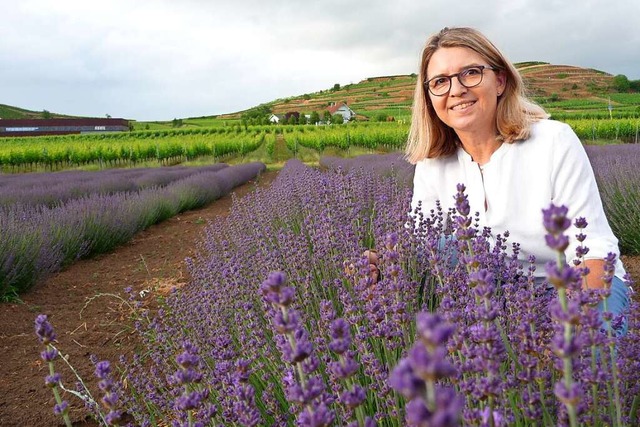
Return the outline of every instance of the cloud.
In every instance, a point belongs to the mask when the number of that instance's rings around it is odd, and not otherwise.
[[[229,1],[184,0],[180,2],[160,0],[90,2],[75,0],[26,0],[5,5],[0,33],[0,80],[6,82],[0,102],[37,110],[45,109],[68,114],[121,116],[143,120],[159,120],[239,111],[276,98],[327,89],[335,83],[345,84],[380,75],[413,73],[417,70],[419,54],[427,37],[445,26],[473,26],[481,30],[514,61],[537,60],[595,68],[639,80],[640,46],[636,17],[640,15],[640,4],[632,0],[612,2],[589,0],[579,3],[550,0],[488,0],[484,2],[412,1],[334,1],[312,2],[235,0]]]

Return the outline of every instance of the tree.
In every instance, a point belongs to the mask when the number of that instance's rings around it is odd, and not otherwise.
[[[42,111],[42,118],[45,119],[50,119],[52,117],[51,113],[47,110],[46,109]]]
[[[335,115],[331,116],[331,122],[337,124],[343,124],[344,122],[344,118],[342,114],[333,114]]]
[[[616,75],[613,79],[613,85],[615,90],[619,92],[628,92],[631,86],[627,76],[623,75]]]
[[[334,84],[334,85],[332,89],[332,91],[336,91],[340,90],[340,86],[341,87],[339,83],[338,83]]]
[[[271,113],[271,108],[267,105],[263,104],[248,110],[242,114],[241,119],[247,121],[250,119],[261,119],[264,117],[269,117]]]
[[[331,118],[331,113],[327,110],[325,110],[323,114],[323,121],[326,123],[330,122]]]
[[[320,117],[318,113],[319,112],[314,111],[310,114],[310,118],[309,121],[311,124],[315,124],[319,122],[320,121]]]

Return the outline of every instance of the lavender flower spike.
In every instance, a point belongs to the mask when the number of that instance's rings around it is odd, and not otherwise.
[[[45,349],[41,353],[41,358],[48,364],[49,370],[49,374],[45,379],[45,383],[53,392],[56,403],[54,407],[54,414],[62,416],[67,427],[71,427],[72,424],[68,414],[68,403],[62,400],[58,389],[61,384],[61,375],[54,370],[54,361],[58,354],[58,350],[51,344],[56,341],[56,336],[52,327],[48,320],[47,315],[41,314],[36,317],[35,324],[35,332],[40,342],[45,345]]]
[[[51,325],[48,320],[48,316],[43,314],[36,316],[35,325],[35,331],[41,343],[47,345],[56,341],[56,336]]]

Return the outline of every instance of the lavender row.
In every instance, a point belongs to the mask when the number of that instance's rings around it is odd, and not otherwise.
[[[266,168],[263,163],[249,163],[218,169],[206,170],[174,181],[164,187],[154,187],[132,192],[120,192],[111,195],[93,194],[75,199],[57,207],[14,205],[0,208],[0,297],[6,298],[25,291],[50,274],[81,258],[108,251],[132,238],[135,233],[151,225],[171,217],[180,212],[202,206],[230,192],[232,188],[253,178]]]
[[[51,207],[63,204],[71,200],[95,194],[106,195],[114,194],[118,192],[137,191],[147,188],[156,187],[163,187],[173,182],[201,172],[213,172],[226,168],[227,164],[216,164],[200,167],[188,167],[180,166],[153,168],[111,169],[93,172],[83,171],[72,171],[20,174],[0,174],[0,206],[6,206],[14,204],[21,204],[30,206],[43,205]]]
[[[606,213],[613,231],[619,240],[621,251],[626,254],[633,255],[640,255],[640,166],[640,144],[625,144],[622,145],[587,146],[587,152],[594,170]]]
[[[345,171],[360,168],[364,168],[379,174],[394,175],[401,185],[410,185],[412,181],[415,167],[406,161],[403,154],[398,152],[393,152],[386,154],[377,154],[363,155],[351,158],[345,158],[330,156],[322,156],[320,159],[320,166],[329,169],[339,169]]]
[[[331,425],[386,426],[415,425],[566,425],[575,421],[588,425],[637,425],[640,388],[639,308],[636,303],[627,319],[629,330],[625,337],[612,336],[612,326],[623,319],[598,315],[594,305],[602,295],[580,292],[581,272],[565,264],[551,265],[549,286],[535,284],[532,260],[519,260],[519,245],[500,235],[495,245],[489,244],[488,230],[478,230],[462,187],[456,196],[458,211],[416,212],[421,227],[406,227],[411,194],[393,178],[358,168],[348,171],[317,171],[291,160],[271,187],[236,202],[228,219],[210,225],[191,264],[192,284],[170,295],[155,319],[142,310],[137,325],[145,347],[140,354],[120,362],[126,375],[127,392],[121,385],[111,388],[120,392],[117,410],[132,415],[136,425]],[[553,207],[545,215],[558,219],[566,210]],[[549,228],[556,242],[562,242],[561,231]],[[545,224],[564,224],[568,219],[556,221],[546,218]],[[446,215],[455,219],[446,227]],[[460,262],[451,262],[454,251]]]

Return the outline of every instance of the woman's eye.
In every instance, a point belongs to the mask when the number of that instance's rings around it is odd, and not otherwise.
[[[447,78],[443,78],[445,77],[441,78],[437,78],[433,80],[433,86],[441,86],[447,83]]]
[[[473,67],[475,68],[470,68],[464,71],[463,72],[462,74],[467,76],[476,75],[481,73],[481,71],[479,68]]]

